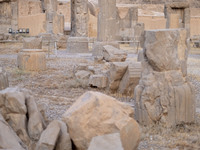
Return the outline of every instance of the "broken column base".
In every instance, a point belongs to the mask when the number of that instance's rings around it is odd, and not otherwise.
[[[100,42],[98,41],[94,43],[92,51],[92,55],[95,57],[99,57],[103,56],[103,48],[104,50],[103,46],[108,45],[114,46],[115,47],[119,49],[119,44],[116,42],[115,41],[111,42]]]
[[[19,69],[26,71],[42,71],[46,70],[46,56],[45,52],[44,52],[40,49],[23,49],[23,50],[19,52],[17,60],[17,64]]]
[[[87,53],[89,52],[88,43],[88,38],[86,37],[69,37],[67,43],[67,52],[70,53]]]

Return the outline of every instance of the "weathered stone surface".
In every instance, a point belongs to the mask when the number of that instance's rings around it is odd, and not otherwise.
[[[133,63],[129,63],[128,67],[125,74],[124,75],[119,85],[119,93],[130,95],[133,95],[135,87],[138,85],[141,75],[142,69],[141,63],[139,62],[135,62],[137,63],[131,62]]]
[[[30,96],[26,98],[26,103],[28,111],[28,132],[31,139],[35,140],[39,140],[40,136],[44,129],[45,128],[45,124],[43,119],[38,109],[35,101],[33,97],[31,96]]]
[[[86,37],[69,37],[67,43],[67,52],[70,53],[87,53],[89,51],[88,46],[88,38]]]
[[[55,150],[72,150],[72,146],[70,137],[68,131],[67,127],[65,123],[61,121],[58,121],[59,124],[61,129],[59,137],[57,141],[56,147]]]
[[[110,67],[109,74],[109,78],[108,76],[109,82],[109,89],[112,91],[116,91],[119,87],[120,82],[126,71],[128,66],[128,62],[112,62]]]
[[[83,70],[79,70],[81,71],[77,71],[77,73],[75,75],[76,78],[78,82],[79,82],[84,85],[88,85],[90,76],[91,74],[91,72]]]
[[[165,126],[171,127],[182,123],[193,123],[195,120],[195,104],[194,91],[192,85],[188,82],[186,77],[187,63],[187,57],[188,53],[187,44],[186,37],[187,39],[187,33],[185,29],[179,29],[175,30],[162,30],[146,31],[146,38],[144,50],[144,55],[145,57],[142,61],[143,69],[141,78],[139,84],[135,89],[134,95],[135,103],[135,117],[141,124],[148,125],[156,123],[160,123]]]
[[[60,126],[58,122],[58,121],[55,120],[51,122],[43,132],[40,137],[40,139],[37,145],[36,150],[53,150],[55,148],[57,140],[59,136],[60,132]]]
[[[0,92],[0,98],[1,102],[0,107],[0,111],[8,123],[17,134],[22,141],[28,146],[31,144],[30,141],[26,128],[27,121],[26,117],[27,109],[25,103],[25,97],[24,93],[19,91],[18,89],[12,88],[8,88]]]
[[[139,122],[143,124],[148,125],[155,122],[160,122],[167,126],[173,126],[179,124],[183,122],[188,123],[194,122],[195,118],[195,102],[193,93],[192,86],[184,80],[180,71],[169,71],[165,72],[152,72],[146,76],[142,77],[140,84],[136,87],[135,91],[136,113],[136,118]]]
[[[81,96],[63,116],[63,120],[69,128],[69,133],[75,145],[78,150],[84,150],[88,148],[91,141],[93,137],[106,134],[120,133],[120,137],[122,142],[123,147],[125,150],[129,150],[136,149],[139,143],[140,137],[140,130],[138,125],[136,121],[131,117],[133,114],[133,109],[129,106],[120,102],[113,98],[98,92],[87,92]]]
[[[23,49],[42,49],[42,38],[28,37],[30,38],[24,38],[23,41]]]
[[[89,150],[124,150],[123,146],[122,145],[121,139],[120,138],[120,134],[118,133],[114,133],[112,134],[108,134],[100,136],[93,137],[90,143],[90,145],[88,149]]]
[[[22,51],[18,53],[17,62],[18,68],[22,70],[29,71],[42,71],[46,70],[46,57],[45,53],[41,50],[37,49],[27,50],[29,49],[23,49]]]
[[[25,150],[25,147],[21,146],[24,145],[22,142],[13,130],[4,119],[2,115],[0,113],[0,140],[1,138],[0,143],[0,149],[6,149]]]
[[[104,48],[103,51],[103,59],[109,62],[118,62],[125,61],[127,56],[127,53],[110,45],[107,45],[102,48]]]
[[[146,31],[145,38],[146,38],[145,42],[144,51],[145,55],[148,60],[149,64],[152,66],[155,71],[162,71],[175,70],[179,70],[180,68],[180,60],[185,60],[185,58],[187,58],[188,49],[187,42],[186,30],[185,29],[173,30],[169,30],[166,29],[162,30],[156,30]],[[181,48],[176,49],[178,48],[177,47],[183,47]]]
[[[138,53],[137,61],[140,62],[142,62],[145,58],[144,59],[144,54],[143,50],[140,50]]]
[[[100,75],[91,75],[89,79],[89,85],[93,87],[103,88],[107,87],[108,79],[105,75],[104,75],[98,74]]]
[[[0,90],[2,90],[8,87],[9,87],[8,77],[5,71],[1,66],[0,68]]]

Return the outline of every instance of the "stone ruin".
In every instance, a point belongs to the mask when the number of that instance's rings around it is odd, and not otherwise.
[[[178,124],[185,123],[195,123],[195,108],[196,110],[194,92],[192,85],[188,82],[187,77],[187,60],[188,54],[187,29],[179,29],[175,30],[171,29],[165,29],[163,30],[151,30],[145,32],[145,40],[142,63],[143,69],[141,77],[139,83],[135,89],[134,100],[135,98],[135,118],[140,124],[147,125],[158,123],[162,124],[165,126],[174,126]]]
[[[7,89],[5,88],[9,87],[8,77],[6,72],[5,71],[1,66],[0,69],[0,90]]]
[[[18,68],[25,71],[42,71],[46,70],[46,54],[42,49],[42,38],[37,38],[32,37],[28,38],[24,38],[23,41],[23,49],[18,53],[17,62]]]
[[[23,150],[27,149],[44,150],[44,149],[51,150],[72,150],[72,145],[71,140],[72,140],[76,149],[84,149],[97,150],[99,147],[99,142],[103,142],[101,147],[108,148],[119,148],[122,150],[136,149],[140,140],[140,131],[139,126],[133,118],[133,109],[129,106],[120,102],[113,98],[97,92],[87,92],[81,96],[63,116],[63,121],[55,120],[51,122],[47,126],[45,121],[38,108],[34,98],[30,92],[24,89],[12,88],[8,88],[0,92],[0,149],[16,149]],[[117,115],[113,116],[114,111]],[[105,142],[104,138],[108,139]]]

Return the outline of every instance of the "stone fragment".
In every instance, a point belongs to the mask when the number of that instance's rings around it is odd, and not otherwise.
[[[28,111],[28,131],[30,138],[36,141],[39,140],[40,136],[43,131],[45,127],[45,124],[43,119],[38,109],[35,101],[33,97],[31,96],[29,96],[28,98],[27,96],[26,103]]]
[[[112,62],[110,67],[109,74],[109,89],[112,91],[116,91],[119,87],[120,82],[126,71],[128,66],[128,62]]]
[[[27,50],[29,49],[23,49],[22,51],[18,53],[17,62],[18,68],[22,70],[29,71],[42,71],[46,70],[46,54],[41,50],[37,49],[33,49]]]
[[[53,150],[55,148],[57,140],[59,136],[60,132],[60,126],[58,122],[58,121],[55,120],[51,122],[43,132],[40,137],[40,139],[37,144],[36,150]]]
[[[90,143],[90,145],[88,149],[89,150],[124,150],[123,146],[122,145],[121,139],[120,138],[120,134],[118,133],[114,133],[112,134],[107,134],[99,136],[93,137]]]
[[[124,150],[129,150],[136,149],[139,143],[140,137],[140,131],[139,126],[136,121],[132,118],[133,114],[133,109],[129,106],[120,102],[113,98],[98,92],[86,92],[67,110],[63,116],[63,120],[69,128],[69,134],[75,145],[78,150],[88,149],[90,143],[92,138],[100,135],[116,133],[120,133],[120,137]]]
[[[81,83],[85,85],[88,85],[89,80],[91,73],[89,71],[81,70],[79,72],[78,70],[76,74],[75,75],[77,80]]]
[[[8,77],[5,71],[1,66],[0,68],[0,90],[2,90],[8,87],[9,87]]]
[[[133,95],[135,87],[138,85],[141,75],[142,69],[141,63],[139,62],[133,63],[133,62],[129,64],[125,74],[124,75],[119,85],[119,93],[123,94],[132,95]]]
[[[154,30],[146,31],[145,37],[144,54],[145,55],[147,59],[149,64],[152,66],[155,71],[163,71],[174,70],[178,70],[182,67],[180,67],[180,62],[181,60],[185,60],[185,58],[187,58],[188,49],[187,42],[186,30],[185,29],[173,30],[164,29],[162,30]]]
[[[145,58],[144,59],[144,54],[143,50],[142,50],[138,52],[137,62],[138,60],[138,62],[142,62]]]
[[[70,137],[68,131],[67,127],[65,123],[61,121],[58,121],[59,124],[61,129],[59,137],[57,141],[56,147],[55,150],[72,150],[72,146]]]
[[[126,54],[125,52],[110,45],[106,45],[105,47],[104,45],[103,55],[103,59],[109,62],[118,62],[125,61],[127,56],[127,52]]]
[[[89,85],[93,87],[102,88],[103,88],[107,87],[108,79],[105,75],[97,74],[99,75],[91,75],[89,79]]]
[[[23,41],[23,49],[42,49],[42,38],[28,37],[30,38],[24,38]]]
[[[23,143],[16,134],[13,130],[4,119],[2,115],[0,113],[0,140],[1,138],[0,143],[0,149],[6,149],[25,150],[24,144]]]

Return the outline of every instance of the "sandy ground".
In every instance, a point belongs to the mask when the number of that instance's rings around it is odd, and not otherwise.
[[[18,46],[10,44],[4,45],[0,44],[0,66],[3,66],[7,72],[9,77],[10,87],[14,87],[25,88],[31,90],[40,109],[42,109],[47,121],[50,121],[54,119],[60,119],[62,115],[73,103],[77,98],[85,92],[89,90],[93,90],[102,92],[109,95],[114,96],[119,100],[123,101],[128,102],[133,99],[130,97],[122,97],[118,95],[113,95],[104,91],[88,87],[81,87],[77,82],[70,79],[72,75],[74,67],[80,63],[86,63],[89,65],[96,65],[92,59],[91,54],[79,55],[70,55],[63,51],[58,51],[58,56],[52,55],[47,59],[47,70],[43,72],[25,72],[18,70],[16,62],[17,58],[17,53],[21,47],[20,43]],[[195,89],[196,100],[197,108],[197,120],[195,124],[180,125],[176,127],[168,129],[163,128],[158,125],[146,127],[141,127],[142,135],[140,144],[138,150],[172,150],[170,149],[178,150],[183,150],[187,149],[189,150],[200,149],[200,100],[199,102],[200,94],[200,54],[198,54],[198,50],[196,50],[191,54],[189,55],[188,62],[188,79],[194,85]],[[133,53],[129,55],[135,59],[132,60],[136,60],[137,55]]]

